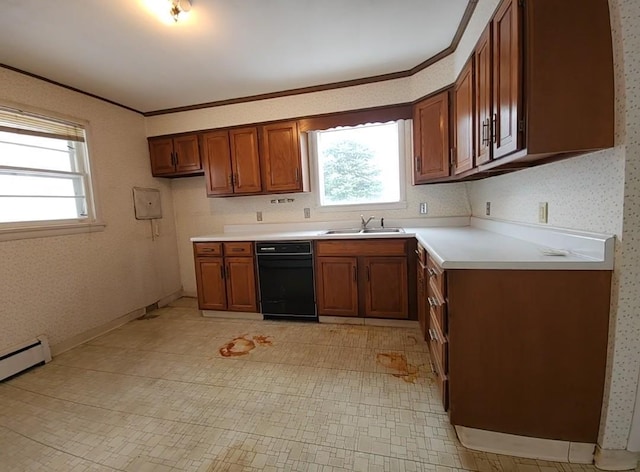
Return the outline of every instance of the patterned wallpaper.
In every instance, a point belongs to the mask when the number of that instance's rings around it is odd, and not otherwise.
[[[90,123],[90,155],[98,202],[107,228],[102,232],[0,242],[0,351],[45,333],[54,345],[156,301],[180,289],[179,273],[170,182],[151,178],[143,118],[136,114],[108,104],[8,70],[0,68],[0,101],[9,101],[86,120]],[[132,186],[154,187],[161,190],[164,217],[160,222],[160,237],[152,243],[149,221],[135,221],[132,200]]]

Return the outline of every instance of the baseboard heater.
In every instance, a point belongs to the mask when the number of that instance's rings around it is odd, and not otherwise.
[[[37,365],[41,365],[51,361],[51,353],[48,341],[44,335],[9,349],[0,353],[0,381],[3,381]]]

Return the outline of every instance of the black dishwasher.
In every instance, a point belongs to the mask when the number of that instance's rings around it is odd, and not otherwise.
[[[276,242],[260,242],[256,245],[261,311],[266,319],[283,319],[317,321],[314,284],[312,243],[308,241],[280,241]]]

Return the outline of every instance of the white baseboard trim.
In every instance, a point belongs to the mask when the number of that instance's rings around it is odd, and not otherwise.
[[[51,347],[52,355],[54,357],[60,354],[100,336],[129,322],[144,315],[147,310],[143,307],[135,310],[106,323],[79,334],[72,337]]]
[[[158,308],[163,307],[168,305],[174,301],[184,296],[184,293],[182,289],[158,300]]]
[[[51,353],[53,357],[98,337],[129,322],[146,314],[146,308],[142,307],[132,311],[115,319],[96,327],[81,333],[57,344],[51,346]],[[182,289],[160,299],[157,303],[159,307],[165,306],[175,300],[182,296]]]
[[[499,454],[509,455],[519,457],[560,462],[567,462],[583,464],[593,464],[595,444],[536,438],[522,436],[483,430],[461,426],[455,426],[458,437],[462,445],[470,449]]]
[[[243,312],[222,311],[214,310],[201,310],[203,317],[212,318],[224,319],[231,320],[263,320],[263,316],[261,313]]]
[[[625,450],[621,450],[603,449],[599,446],[597,446],[595,454],[595,466],[599,469],[613,471],[635,469],[637,466],[640,458],[638,453]]]

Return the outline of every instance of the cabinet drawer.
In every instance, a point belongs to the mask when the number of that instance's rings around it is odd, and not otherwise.
[[[360,240],[330,240],[318,241],[316,244],[316,256],[402,256],[406,255],[406,249],[407,239],[364,239]]]
[[[218,256],[222,255],[222,243],[216,242],[208,242],[204,243],[194,243],[194,251],[196,256]]]
[[[426,265],[427,254],[425,248],[419,243],[417,244],[416,253],[418,262],[422,265]]]
[[[448,319],[446,302],[441,297],[435,288],[433,283],[431,280],[429,284],[427,301],[429,306],[430,311],[438,323],[441,332],[445,334],[448,333]]]
[[[223,242],[225,256],[248,256],[253,255],[253,242]]]
[[[443,335],[439,325],[432,312],[428,332],[428,337],[429,349],[433,362],[439,373],[443,376],[448,373],[448,343],[447,338]]]
[[[429,279],[434,288],[439,292],[440,298],[444,301],[447,294],[446,291],[446,276],[444,271],[431,257],[427,257],[427,270]]]

